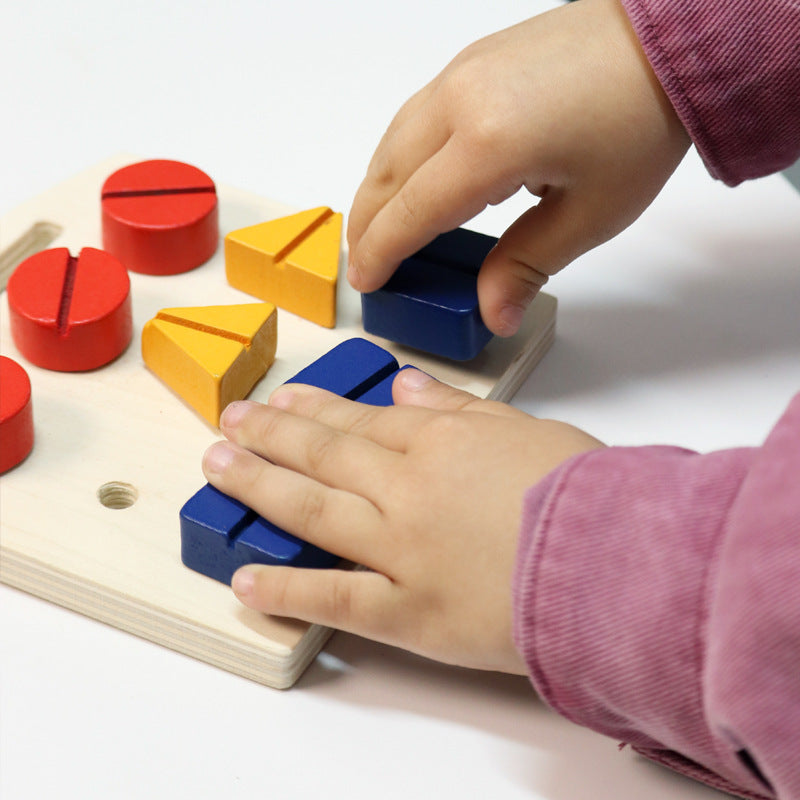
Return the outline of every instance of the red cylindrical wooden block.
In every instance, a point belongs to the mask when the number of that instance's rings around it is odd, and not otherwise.
[[[38,253],[22,262],[11,276],[7,287],[12,337],[21,354],[34,365],[57,371],[82,371],[97,368],[111,361],[123,352],[130,342],[133,332],[129,276],[120,262],[108,253],[94,248],[83,248],[78,257],[72,257],[67,248],[55,248]]]
[[[24,460],[33,447],[34,433],[30,380],[25,370],[16,361],[4,356],[0,356],[0,473],[6,472]]]
[[[131,271],[153,275],[167,275],[180,273],[193,269],[211,258],[218,245],[218,209],[215,185],[208,175],[189,164],[167,160],[151,160],[127,166],[112,174],[104,183],[101,193],[103,248],[118,258]]]

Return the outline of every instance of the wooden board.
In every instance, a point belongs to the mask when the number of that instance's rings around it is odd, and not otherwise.
[[[220,435],[147,370],[142,361],[139,344],[142,325],[163,307],[250,302],[254,300],[226,284],[221,246],[211,261],[190,273],[166,277],[131,274],[135,338],[125,354],[107,367],[87,373],[56,373],[24,362],[11,341],[7,301],[0,303],[0,352],[22,363],[31,377],[36,438],[33,452],[26,461],[0,478],[0,581],[268,686],[285,688],[293,684],[330,635],[328,628],[272,617],[242,607],[226,586],[184,568],[180,560],[179,508],[205,482],[200,469],[201,453]],[[102,162],[18,208],[0,220],[0,278],[31,250],[67,245],[75,255],[82,246],[101,246],[99,195],[102,182],[113,170],[139,159],[122,155]],[[369,337],[395,354],[401,364],[413,363],[440,379],[482,396],[508,401],[550,345],[554,334],[556,299],[541,294],[522,331],[510,340],[494,340],[478,358],[466,364],[449,363]],[[360,297],[341,279],[337,328],[328,330],[279,309],[277,360],[249,397],[264,401],[274,388],[344,339],[363,334],[360,324]],[[218,186],[221,234],[297,210],[235,189]]]

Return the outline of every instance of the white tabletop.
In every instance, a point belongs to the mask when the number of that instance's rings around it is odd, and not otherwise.
[[[63,798],[218,797],[490,798],[699,800],[721,796],[617,749],[617,743],[563,721],[540,704],[524,679],[453,669],[339,633],[296,686],[288,692],[273,691],[0,585],[0,795],[6,800],[59,796]],[[44,0],[4,5],[0,12],[1,214],[60,180],[120,150],[187,161],[205,169],[215,180],[300,207],[325,204],[346,212],[375,144],[397,107],[468,42],[554,4],[549,2],[412,0],[401,3],[243,0],[220,2],[141,0],[135,4]],[[560,301],[556,344],[519,393],[515,404],[534,414],[567,419],[612,444],[667,442],[704,450],[759,443],[800,384],[800,197],[780,175],[731,190],[713,182],[692,152],[662,194],[632,229],[576,262],[549,285]],[[483,213],[473,227],[497,235],[526,205],[525,197]]]

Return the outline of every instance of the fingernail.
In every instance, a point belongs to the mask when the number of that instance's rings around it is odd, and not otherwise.
[[[402,383],[403,388],[412,391],[420,391],[434,379],[426,373],[416,369],[408,369],[400,371],[398,378]]]
[[[253,571],[244,567],[236,571],[233,576],[231,586],[235,594],[241,598],[245,598],[252,594],[255,581],[255,576]]]
[[[292,403],[296,393],[291,389],[284,387],[280,387],[275,390],[269,398],[268,404],[276,408],[283,409],[289,408]]]
[[[516,305],[506,305],[500,310],[499,315],[501,330],[501,335],[510,336],[517,332],[522,322],[525,311],[525,307]]]
[[[354,289],[358,290],[360,283],[360,277],[358,268],[355,265],[353,261],[350,261],[348,265],[347,274],[347,280]]]
[[[227,470],[234,458],[234,454],[233,450],[227,442],[221,441],[213,444],[206,450],[203,459],[203,469],[207,473],[221,474]]]
[[[234,401],[225,408],[220,418],[220,427],[232,428],[238,425],[250,406],[249,402],[243,401]]]

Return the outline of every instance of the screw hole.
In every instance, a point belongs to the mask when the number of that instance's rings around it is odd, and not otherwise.
[[[98,499],[102,505],[108,508],[116,510],[128,508],[134,504],[138,498],[138,491],[133,485],[123,482],[112,481],[104,484],[97,491],[97,495]]]

